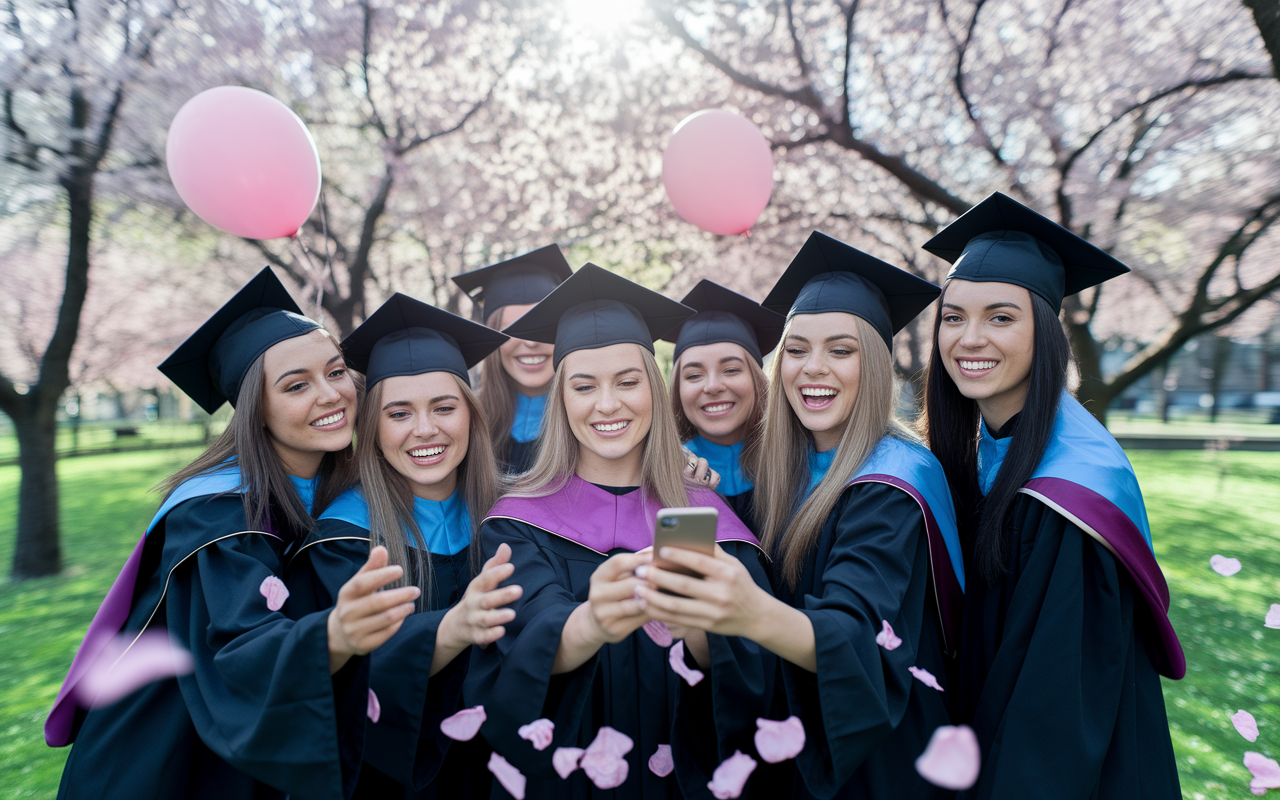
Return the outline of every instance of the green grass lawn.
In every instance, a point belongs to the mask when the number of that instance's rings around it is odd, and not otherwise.
[[[1159,558],[1171,585],[1174,623],[1184,643],[1190,667],[1186,680],[1165,683],[1166,699],[1185,798],[1251,797],[1242,756],[1249,749],[1280,759],[1280,631],[1262,627],[1270,602],[1280,602],[1280,453],[1207,454],[1197,451],[1147,451],[1130,454],[1144,489]],[[62,577],[15,584],[0,582],[0,767],[0,784],[9,798],[53,798],[67,750],[52,750],[43,745],[42,722],[90,618],[158,502],[147,489],[194,455],[191,449],[77,458],[61,462],[65,573]],[[7,572],[11,557],[18,474],[15,467],[0,468],[0,566]],[[1228,718],[1241,707],[1257,716],[1261,736],[1252,746],[1237,734]],[[1227,579],[1210,571],[1207,559],[1216,552],[1241,559],[1244,569]]]

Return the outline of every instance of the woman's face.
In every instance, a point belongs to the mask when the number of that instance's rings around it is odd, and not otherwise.
[[[755,385],[747,360],[751,358],[742,346],[727,341],[688,348],[682,352],[677,372],[678,390],[684,415],[703,437],[718,444],[729,445],[742,441],[755,407]]]
[[[566,372],[563,398],[570,427],[580,445],[580,462],[615,461],[630,457],[642,460],[644,444],[652,423],[653,392],[638,345],[629,342],[600,348],[574,351],[564,358],[563,365]]]
[[[318,330],[274,344],[263,355],[264,382],[263,419],[266,430],[288,474],[305,479],[313,478],[325,453],[340,451],[351,444],[355,421],[356,389],[337,347],[327,335]]]
[[[505,342],[499,349],[502,366],[515,382],[518,391],[526,396],[535,397],[546,393],[554,376],[553,355],[554,347],[550,344],[512,338]],[[499,326],[500,331],[512,324],[532,308],[532,304],[503,306]]]
[[[1006,283],[969,281],[954,278],[946,287],[940,311],[941,317],[938,329],[938,347],[946,370],[963,396],[976,401],[984,418],[995,427],[1001,426],[1022,408],[1028,388],[1034,345],[1034,327],[1031,294],[1026,288]]]
[[[467,454],[469,438],[470,411],[455,375],[445,372],[432,372],[418,375],[388,377],[379,383],[381,394],[378,427],[378,445],[383,456],[394,469],[408,480],[412,491],[417,497],[438,501],[446,500],[456,489],[458,468]]]
[[[861,345],[856,316],[841,311],[815,314],[798,314],[792,318],[779,355],[782,383],[787,399],[802,425],[813,434],[816,450],[824,452],[837,446],[850,419],[859,390]]]

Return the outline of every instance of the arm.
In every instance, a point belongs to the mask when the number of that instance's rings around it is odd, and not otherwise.
[[[588,600],[573,610],[565,624],[556,653],[552,674],[561,674],[572,671],[594,656],[606,644],[620,642],[640,627],[649,619],[642,604],[635,598],[642,581],[634,577],[635,569],[650,562],[650,554],[626,553],[613,556],[600,565],[591,576],[591,584]]]

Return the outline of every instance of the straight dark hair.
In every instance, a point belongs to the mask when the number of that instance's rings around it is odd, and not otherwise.
[[[988,493],[984,498],[979,487],[977,464],[980,413],[976,401],[964,397],[948,373],[938,343],[938,333],[945,312],[942,307],[946,297],[945,286],[936,307],[931,356],[926,379],[922,435],[944,469],[953,496],[962,539],[971,565],[989,585],[1004,573],[1004,521],[1020,488],[1030,479],[1049,444],[1072,353],[1056,310],[1042,297],[1030,291],[1034,339],[1027,395],[1007,455]]]

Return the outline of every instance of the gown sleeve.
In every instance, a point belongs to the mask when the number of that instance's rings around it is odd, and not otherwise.
[[[265,579],[283,574],[280,541],[260,533],[245,533],[242,501],[238,498],[222,498],[211,501],[182,503],[167,515],[163,561],[172,566],[165,604],[165,622],[172,638],[192,653],[195,671],[178,679],[178,685],[196,730],[207,747],[234,767],[295,796],[309,798],[342,798],[352,792],[361,757],[367,697],[367,664],[365,658],[354,658],[334,676],[329,673],[327,609],[291,615],[289,599],[281,610],[271,611],[260,588]],[[204,544],[192,552],[192,541]],[[295,599],[308,612],[311,605]]]

